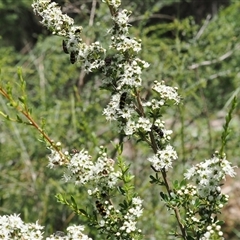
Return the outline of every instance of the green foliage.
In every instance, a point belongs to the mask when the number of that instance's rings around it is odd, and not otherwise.
[[[17,1],[11,0],[2,0],[0,3],[0,17],[1,15],[0,27],[1,31],[0,34],[3,39],[3,46],[12,46],[18,50],[22,50],[23,46],[28,42],[32,42],[32,37],[29,31],[30,29],[32,30],[38,25],[34,20],[32,13],[31,5],[33,0],[21,0]],[[24,48],[23,51],[27,51]]]
[[[229,125],[230,125],[230,121],[232,120],[232,116],[233,112],[235,109],[237,104],[237,100],[236,97],[234,97],[232,103],[232,105],[225,119],[226,122],[225,123],[223,127],[224,130],[221,137],[222,143],[222,144],[219,155],[223,157],[224,155],[224,149],[226,145],[228,139],[227,139],[229,135],[231,132]]]
[[[142,39],[143,51],[141,57],[152,64],[149,70],[143,77],[146,88],[156,79],[163,79],[180,88],[184,103],[176,112],[169,112],[169,128],[174,130],[174,140],[183,164],[187,159],[200,161],[221,145],[220,130],[223,124],[222,117],[217,115],[222,110],[226,116],[226,107],[229,107],[231,100],[239,91],[239,58],[239,26],[240,18],[239,11],[240,5],[237,0],[210,20],[205,19],[199,27],[191,17],[184,19],[148,25],[148,17],[162,8],[164,4],[170,4],[176,1],[130,1],[130,7],[133,11],[133,16],[141,16],[146,20],[133,25],[132,34]],[[82,75],[80,66],[71,65],[67,55],[62,54],[61,39],[57,37],[39,36],[37,43],[26,56],[18,53],[11,47],[0,48],[0,67],[2,71],[2,81],[9,82],[9,86],[21,84],[16,72],[16,66],[23,66],[23,71],[28,99],[24,96],[18,96],[19,104],[29,103],[33,117],[39,120],[39,125],[44,125],[44,129],[56,141],[64,142],[64,146],[76,149],[84,147],[93,152],[100,145],[107,145],[114,149],[112,142],[116,141],[116,130],[113,124],[106,125],[105,120],[102,116],[102,110],[109,96],[98,87],[102,77],[92,74],[86,76]],[[40,137],[30,128],[25,128],[20,124],[29,124],[23,116],[17,115],[12,122],[15,111],[6,107],[6,102],[0,97],[0,104],[5,120],[1,120],[0,147],[1,190],[0,209],[3,214],[19,212],[24,221],[35,221],[39,219],[41,224],[48,226],[46,230],[47,234],[64,228],[70,223],[82,223],[86,221],[77,217],[64,205],[56,204],[55,194],[58,201],[72,206],[73,212],[87,215],[87,211],[80,206],[89,200],[81,190],[70,200],[63,197],[65,192],[75,193],[75,189],[58,180],[64,173],[60,170],[54,172],[46,168],[47,163],[46,156],[48,152],[41,143],[33,140]],[[124,141],[124,146],[130,148],[122,154],[132,163],[131,167],[140,179],[134,179],[136,187],[147,203],[145,207],[146,211],[141,224],[147,239],[157,236],[161,239],[167,239],[167,233],[175,224],[170,215],[168,225],[165,220],[167,212],[159,204],[159,189],[149,183],[148,165],[145,160],[150,150],[139,143],[136,149],[131,142]],[[21,17],[30,12],[30,1],[10,1],[0,2],[1,19],[0,24],[3,45],[7,45],[10,39],[12,45],[19,49],[23,46],[24,33],[30,31],[15,27],[21,18],[21,25],[27,24],[32,17]],[[90,9],[86,7],[85,17],[79,17],[78,21],[86,27],[85,37],[93,41],[98,38],[105,45],[110,44],[106,41],[102,30],[109,25],[110,19],[106,12],[108,11],[101,3],[92,27],[87,20]],[[223,140],[229,159],[237,155],[239,146],[238,120],[233,118],[233,130],[230,135],[226,131]],[[163,184],[157,176],[151,176],[151,183]],[[180,164],[174,175],[181,173],[185,170]],[[213,120],[219,117],[217,129],[213,129]],[[125,194],[132,189],[119,188],[120,194]],[[162,200],[169,201],[168,196],[161,191]],[[183,184],[175,182],[174,186],[179,189]],[[129,166],[122,166],[123,173],[128,170]],[[14,96],[18,91],[14,86],[12,91]],[[99,28],[100,21],[107,25]],[[132,180],[125,176],[125,181]],[[228,136],[228,144],[224,143]],[[225,130],[230,126],[226,123]],[[12,14],[6,14],[8,9]],[[158,223],[163,222],[162,228]],[[21,39],[21,44],[16,43]]]
[[[201,151],[202,156],[205,157],[219,146],[219,140],[215,141],[219,132],[215,134],[215,130],[211,126],[216,115],[225,112],[226,104],[239,90],[239,78],[238,74],[239,68],[239,43],[238,39],[239,31],[238,23],[239,16],[238,12],[239,6],[239,2],[235,2],[229,7],[224,9],[210,20],[205,18],[201,26],[196,25],[192,17],[167,23],[160,23],[144,28],[144,33],[142,33],[143,45],[143,58],[147,60],[151,63],[151,67],[147,73],[145,86],[149,86],[154,79],[163,79],[167,82],[171,82],[179,87],[181,96],[183,97],[184,105],[179,107],[179,112],[170,113],[175,119],[180,118],[183,123],[179,127],[179,121],[174,121],[170,123],[174,128],[174,133],[176,133],[176,141],[179,145],[179,152],[182,152],[182,159],[191,159],[198,155],[200,144],[207,152]],[[221,124],[221,116],[219,116],[219,124]],[[185,143],[189,143],[187,149]],[[205,146],[204,142],[209,142]],[[195,139],[193,142],[189,139]]]

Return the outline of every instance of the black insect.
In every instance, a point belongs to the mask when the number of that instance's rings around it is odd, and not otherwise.
[[[97,200],[96,203],[95,201],[96,207],[97,209],[100,214],[100,215],[105,216],[107,215],[106,210],[104,206],[101,202]]]
[[[153,124],[152,129],[160,136],[158,137],[163,138],[164,134],[162,130],[158,127],[154,125]]]
[[[75,30],[75,34],[80,34],[81,32],[81,30],[79,28]]]
[[[64,53],[69,54],[69,52],[67,48],[67,44],[65,40],[62,41],[62,46]]]
[[[73,50],[70,54],[70,61],[73,65],[76,61],[76,56],[74,51]]]
[[[127,92],[123,92],[120,98],[119,104],[119,108],[122,109],[124,108],[126,101],[127,96]]]
[[[74,155],[80,152],[80,151],[76,149],[72,149],[70,154],[73,155]]]
[[[112,61],[112,58],[110,57],[106,57],[105,60],[105,64],[106,66],[110,66]]]

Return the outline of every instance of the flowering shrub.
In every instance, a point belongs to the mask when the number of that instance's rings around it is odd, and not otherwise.
[[[228,196],[221,193],[221,185],[226,175],[234,177],[235,173],[231,163],[227,160],[223,150],[225,145],[232,112],[235,106],[235,100],[226,119],[225,129],[222,136],[223,142],[221,149],[211,158],[194,166],[186,172],[181,182],[175,181],[173,185],[167,178],[168,173],[177,161],[178,155],[171,143],[171,130],[166,129],[162,114],[164,109],[173,107],[181,102],[177,87],[166,86],[164,81],[154,81],[151,98],[143,100],[141,95],[142,85],[142,72],[150,67],[148,63],[138,57],[138,53],[141,49],[141,40],[129,36],[129,17],[132,13],[124,9],[120,10],[121,0],[108,0],[102,1],[109,7],[113,24],[111,29],[107,32],[111,42],[108,49],[103,48],[99,42],[85,43],[81,37],[82,27],[74,26],[74,20],[62,12],[57,4],[48,0],[37,0],[32,5],[35,13],[42,18],[41,23],[54,34],[64,38],[62,42],[63,52],[69,55],[69,60],[71,64],[79,63],[86,72],[98,72],[104,75],[101,88],[109,91],[110,101],[102,112],[108,121],[116,121],[122,138],[126,137],[136,139],[143,142],[151,149],[153,154],[148,159],[154,174],[150,176],[152,184],[160,185],[163,189],[160,193],[161,199],[169,210],[174,214],[179,227],[177,231],[172,233],[174,237],[185,239],[223,239],[220,222],[216,216],[227,202]],[[129,165],[125,163],[122,157],[123,143],[121,139],[116,147],[118,154],[117,159],[112,159],[109,155],[106,148],[101,146],[97,156],[92,157],[87,150],[64,151],[61,142],[54,143],[32,117],[25,96],[16,101],[12,98],[11,91],[0,88],[1,93],[17,111],[21,112],[28,120],[27,124],[34,127],[40,132],[50,151],[48,168],[61,167],[65,169],[64,180],[79,186],[85,186],[95,206],[95,211],[89,211],[79,207],[72,195],[70,200],[60,194],[56,195],[58,202],[66,205],[76,214],[87,219],[89,226],[97,229],[102,239],[144,239],[144,233],[139,229],[137,224],[143,212],[142,201],[134,187],[133,180],[135,176],[131,174]],[[37,224],[24,224],[19,217],[15,216],[3,216],[0,222],[2,229],[0,233],[0,239],[6,239],[10,237],[14,239],[42,239],[42,227]],[[92,239],[82,233],[84,226],[71,226],[66,229],[67,233],[59,232],[52,235],[46,239]],[[22,89],[25,83],[21,79]],[[112,198],[117,195],[118,200]],[[18,117],[19,122],[24,121]],[[192,180],[188,184],[187,180]]]

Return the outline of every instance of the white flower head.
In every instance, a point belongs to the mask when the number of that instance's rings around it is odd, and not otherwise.
[[[135,128],[136,129],[142,130],[146,132],[150,132],[151,130],[151,123],[149,119],[144,117],[140,117],[137,122]]]
[[[188,170],[184,175],[186,179],[191,179],[195,180],[199,193],[202,197],[206,197],[213,193],[213,192],[217,193],[221,192],[219,188],[220,184],[221,186],[221,181],[224,180],[226,175],[232,176],[233,178],[236,174],[234,170],[234,167],[232,167],[230,162],[225,158],[221,159],[219,157],[215,156],[214,157],[198,164],[197,164]]]
[[[121,0],[108,0],[108,3],[113,6],[113,7],[117,9],[121,4]],[[105,3],[106,1],[107,0],[103,0],[101,1]]]
[[[72,18],[71,18],[65,14],[63,14],[59,6],[54,2],[49,1],[51,0],[44,0],[40,1],[35,1],[32,5],[35,14],[41,15],[42,19],[41,23],[45,26],[53,32],[51,33],[62,36],[67,36],[70,28],[72,26],[74,22]]]
[[[177,92],[177,88],[175,86],[175,88],[168,86],[165,85],[164,81],[160,82],[156,81],[154,81],[154,86],[152,88],[155,92],[159,93],[161,99],[163,99],[165,101],[171,100],[175,102],[175,104],[179,104],[180,100],[180,98]]]
[[[52,169],[53,168],[57,166],[61,166],[65,164],[66,164],[67,154],[65,154],[65,159],[60,153],[60,152],[52,148],[49,148],[51,152],[48,156],[49,161],[48,166],[48,167]]]
[[[126,126],[125,124],[123,131],[124,129],[124,133],[128,136],[130,136],[134,134],[136,130],[136,126],[134,121],[129,120],[128,122],[127,120]]]
[[[76,239],[87,240],[91,240],[93,239],[89,237],[83,233],[84,229],[84,226],[78,225],[80,226],[74,225],[73,226],[69,226],[67,229],[67,235],[69,238],[70,239]]]
[[[12,215],[6,215],[0,216],[0,233],[1,239],[31,239],[42,240],[43,238],[43,233],[41,230],[44,228],[37,223],[39,222],[33,223],[24,223],[21,219],[18,214],[14,214]],[[13,238],[14,235],[18,236],[16,237],[18,238]]]
[[[166,171],[168,171],[169,168],[172,168],[172,165],[173,161],[177,159],[178,157],[176,152],[171,145],[167,145],[164,150],[158,150],[156,154],[148,159],[148,161],[150,161],[153,167],[156,171],[160,171],[164,169]]]
[[[69,174],[65,173],[64,177],[66,182],[67,181],[74,180],[76,184],[85,184],[90,181],[94,178],[93,169],[94,165],[91,159],[91,157],[86,150],[82,150],[79,152],[74,154],[71,158],[67,166],[69,171]]]
[[[107,120],[117,120],[118,116],[119,106],[120,99],[121,97],[121,93],[115,93],[117,94],[113,94],[109,103],[105,109],[104,108],[103,115],[105,115]]]

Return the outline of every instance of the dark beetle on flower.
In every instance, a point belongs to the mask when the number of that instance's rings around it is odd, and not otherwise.
[[[112,58],[110,57],[106,57],[105,60],[105,64],[106,66],[110,66],[112,61]]]
[[[62,41],[62,46],[64,53],[69,54],[69,52],[67,48],[67,44],[65,40]]]
[[[106,216],[106,210],[104,206],[101,202],[97,200],[95,203],[96,203],[96,207],[98,211],[100,214],[100,215],[105,216]]]
[[[73,50],[70,54],[70,61],[73,65],[76,61],[76,56],[74,51]]]
[[[154,125],[153,124],[152,129],[160,136],[158,137],[163,138],[164,134],[162,130],[158,127]]]
[[[127,95],[127,92],[123,92],[120,98],[119,104],[119,108],[122,109],[124,108]]]

